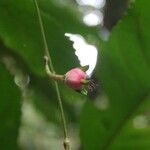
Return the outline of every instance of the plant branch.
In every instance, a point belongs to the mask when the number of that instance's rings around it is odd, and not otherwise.
[[[52,72],[55,72],[54,69],[52,62],[52,60],[50,56],[47,42],[44,28],[42,19],[40,11],[37,0],[33,0],[35,5],[36,10],[38,18],[40,28],[41,32],[41,36],[42,36],[44,47],[46,57],[47,56],[49,60],[50,68]]]
[[[56,80],[56,76],[58,79],[58,77],[62,79],[62,75],[56,75],[55,72],[52,62],[51,56],[50,56],[47,42],[44,28],[41,15],[37,0],[33,0],[34,2],[37,14],[40,27],[42,37],[43,41],[46,58],[45,69],[48,76],[51,77]],[[64,148],[65,150],[69,150],[69,140],[67,130],[66,121],[63,108],[62,101],[60,94],[60,92],[57,81],[53,81],[55,82],[55,86],[58,100],[60,110],[62,121],[64,133]],[[48,61],[49,59],[49,65],[48,66]],[[49,70],[49,66],[50,65],[50,68]],[[64,76],[63,77],[64,79]]]

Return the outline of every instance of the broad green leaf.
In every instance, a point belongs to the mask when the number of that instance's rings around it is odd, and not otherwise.
[[[132,150],[134,149],[139,150],[149,150],[150,146],[150,121],[150,116],[148,112],[149,112],[150,101],[150,97],[148,97],[148,99],[146,103],[140,107],[136,113],[123,128],[121,133],[118,136],[114,143],[110,148],[111,150],[122,149],[127,150],[125,149]]]
[[[118,136],[115,142],[112,146],[112,147],[109,148],[112,150],[120,150],[118,149],[127,150],[125,149],[132,150],[134,149],[139,150],[149,150],[150,146],[150,142],[149,144],[150,138],[150,128],[148,127],[143,128],[145,129],[137,129],[133,128],[133,125],[131,124],[127,125],[129,126],[125,126],[125,127],[121,133],[122,134]]]
[[[7,149],[15,150],[18,148],[17,144],[17,140],[20,122],[21,108],[21,102],[20,100],[21,98],[19,89],[18,89],[13,80],[13,78],[1,63],[0,64],[0,123],[0,148],[2,149],[9,150]]]
[[[146,0],[137,0],[126,16],[123,18],[113,30],[110,37],[108,41],[103,43],[102,44],[101,64],[97,68],[97,74],[102,80],[102,85],[108,97],[108,108],[104,110],[98,109],[94,104],[90,103],[86,103],[83,109],[81,116],[81,140],[83,144],[83,149],[88,150],[95,149],[93,150],[106,149],[111,145],[122,128],[132,115],[139,106],[146,101],[147,98],[150,93],[150,52],[149,54],[150,45],[148,41],[150,38],[150,30],[149,28],[150,24],[150,20],[149,13],[150,2]]]
[[[45,73],[43,64],[43,60],[44,52],[38,20],[35,7],[32,0],[21,0],[23,1],[17,0],[12,0],[8,1],[2,0],[0,2],[0,17],[2,21],[0,21],[0,36],[6,46],[10,48],[24,59],[27,64],[33,72],[43,75]],[[74,51],[71,45],[71,44],[64,35],[65,32],[58,22],[55,21],[59,18],[55,18],[52,16],[50,11],[48,12],[41,11],[47,38],[48,43],[50,51],[51,57],[57,72],[64,73],[70,68],[74,66],[76,66],[77,62],[74,57]]]

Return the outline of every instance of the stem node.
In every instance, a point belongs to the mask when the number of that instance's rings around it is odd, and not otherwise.
[[[68,138],[65,138],[64,142],[63,145],[64,143],[64,148],[65,150],[69,150],[69,144],[70,142]]]

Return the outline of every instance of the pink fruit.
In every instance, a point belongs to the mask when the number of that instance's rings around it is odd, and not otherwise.
[[[66,73],[65,77],[65,81],[69,87],[70,87],[75,90],[81,90],[82,88],[81,80],[87,79],[85,78],[87,77],[86,73],[79,68],[76,68],[72,69]]]

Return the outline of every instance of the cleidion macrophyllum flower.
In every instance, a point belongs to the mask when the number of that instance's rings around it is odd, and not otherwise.
[[[82,90],[84,85],[83,84],[84,81],[86,81],[87,76],[85,72],[80,68],[74,68],[72,69],[65,74],[65,81],[68,86],[75,90]]]
[[[48,76],[54,80],[59,81],[65,81],[66,84],[71,88],[83,94],[87,95],[87,87],[89,87],[90,80],[88,79],[86,78],[88,78],[86,72],[88,70],[89,66],[87,65],[88,66],[83,66],[78,68],[74,68],[70,70],[64,75],[63,75],[52,73],[49,67],[48,62],[48,57],[46,56],[44,57],[45,63],[45,69]]]

